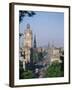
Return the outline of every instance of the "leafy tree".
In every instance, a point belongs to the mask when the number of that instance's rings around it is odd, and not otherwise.
[[[34,77],[33,72],[30,70],[26,71],[25,70],[22,74],[21,80],[22,79],[29,79]]]
[[[32,70],[26,69],[25,71],[23,68],[23,62],[21,61],[19,61],[19,78],[22,79],[32,78],[33,76],[33,74]],[[30,64],[30,66],[31,66],[31,65]]]
[[[43,51],[43,56],[47,55],[48,53],[45,51]]]
[[[19,60],[19,78],[21,79],[22,78],[22,74],[24,71],[23,66],[23,62]]]
[[[39,53],[35,52],[33,54],[33,61],[35,64],[38,60],[38,54]]]
[[[25,16],[31,17],[36,14],[35,13],[34,11],[21,11],[23,10],[19,11],[19,22],[21,23],[23,19]]]
[[[61,70],[64,71],[64,50],[62,53],[62,56],[60,56],[60,59],[62,63],[61,64]]]
[[[24,33],[19,33],[19,39],[23,34]]]
[[[45,72],[45,77],[60,77],[64,76],[64,71],[61,70],[61,64],[57,62],[53,62],[47,69]]]
[[[42,61],[43,59],[43,54],[44,53],[40,52],[39,51],[38,56],[39,61]]]
[[[27,16],[30,17],[34,16],[36,13],[33,11],[21,11],[23,10],[19,11],[19,22],[20,24],[23,20],[23,18]],[[24,33],[19,33],[19,39],[23,34]]]

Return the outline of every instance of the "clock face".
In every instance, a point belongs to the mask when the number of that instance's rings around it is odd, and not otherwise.
[[[27,33],[27,37],[28,36],[31,34]]]

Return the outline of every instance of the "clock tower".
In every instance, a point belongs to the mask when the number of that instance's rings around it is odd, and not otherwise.
[[[26,31],[25,29],[24,36],[24,59],[25,63],[29,63],[30,61],[30,57],[31,51],[30,51],[32,47],[32,31],[30,27],[30,24],[27,24]]]

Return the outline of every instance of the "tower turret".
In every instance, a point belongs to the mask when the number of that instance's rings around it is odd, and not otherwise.
[[[27,24],[26,29],[24,33],[24,62],[29,63],[30,61],[30,57],[32,45],[32,31],[30,27],[30,24]]]

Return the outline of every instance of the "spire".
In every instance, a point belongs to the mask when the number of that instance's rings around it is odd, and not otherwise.
[[[34,35],[34,48],[36,48],[36,35]]]
[[[27,24],[27,29],[30,29],[30,24]]]
[[[48,48],[52,47],[51,46],[49,41],[48,44]]]
[[[52,48],[56,47],[54,45],[54,41],[52,41]]]

